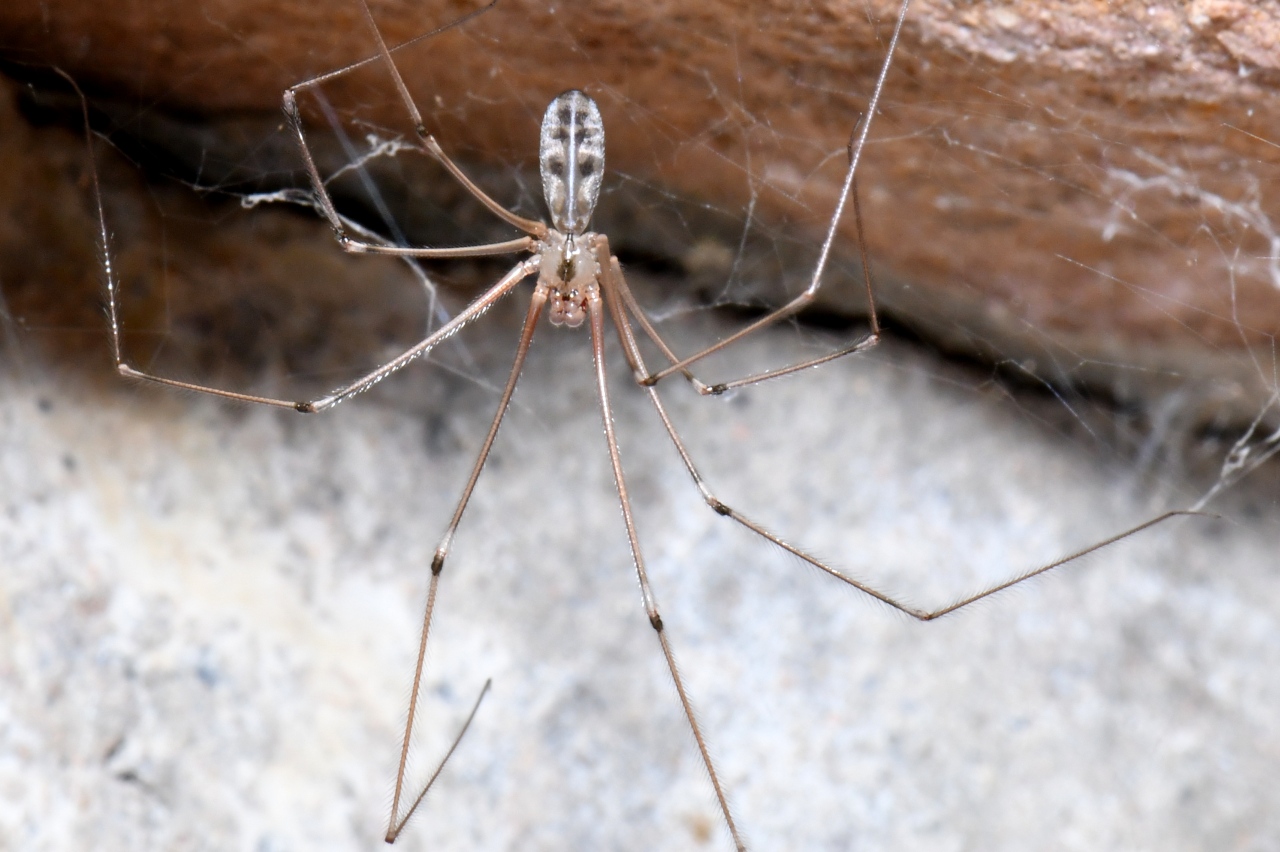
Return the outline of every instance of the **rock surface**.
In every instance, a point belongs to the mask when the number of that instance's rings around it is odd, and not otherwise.
[[[515,332],[516,305],[462,341],[474,361],[469,376],[422,367],[325,416],[238,408],[141,387],[98,388],[43,370],[5,378],[0,397],[0,846],[48,850],[379,848],[430,558],[489,417]],[[930,625],[912,623],[742,533],[703,505],[613,351],[614,396],[643,545],[668,629],[752,849],[1269,849],[1276,835],[1280,629],[1274,474],[1216,504],[1234,522],[1176,521],[1064,572]],[[441,784],[398,847],[466,849],[730,849],[638,596],[609,475],[582,335],[544,329],[446,571],[418,768],[440,751],[487,677],[495,686]],[[937,604],[1098,539],[1193,495],[1164,475],[1152,482],[1069,441],[971,378],[891,344],[869,359],[845,362],[724,402],[670,388],[671,409],[717,494],[845,568],[924,605]],[[816,342],[780,332],[755,338],[743,358],[794,356]]]

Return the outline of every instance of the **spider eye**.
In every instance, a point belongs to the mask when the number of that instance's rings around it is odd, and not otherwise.
[[[554,228],[564,233],[579,234],[586,230],[598,198],[604,166],[604,131],[600,111],[594,100],[581,91],[571,90],[559,95],[550,102],[543,119],[540,140],[540,168],[544,192]]]

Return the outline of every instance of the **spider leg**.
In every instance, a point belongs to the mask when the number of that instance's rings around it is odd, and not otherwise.
[[[696,742],[736,849],[743,852],[746,848],[733,818],[726,794],[713,764],[709,749],[691,701],[682,679],[648,578],[640,548],[616,438],[605,373],[603,313],[599,291],[588,295],[588,304],[594,365],[607,445],[630,548],[641,591],[643,604],[650,623],[656,633],[685,714]]]
[[[909,5],[909,0],[903,1],[866,113],[867,117],[850,146],[849,166],[816,263],[806,289],[782,307],[772,311],[722,340],[692,355],[677,359],[672,364],[644,377],[642,384],[651,385],[676,372],[683,372],[689,365],[725,348],[753,333],[799,312],[815,298],[821,284],[844,209],[854,187],[856,170],[869,132],[870,118],[876,112]],[[872,304],[872,334],[863,341],[829,356],[730,382],[705,385],[704,393],[720,393],[729,388],[761,381],[828,361],[869,347],[879,336]],[[866,281],[870,295],[870,278]]]
[[[378,242],[369,242],[352,239],[346,236],[339,236],[343,249],[352,253],[363,253],[394,256],[404,258],[425,258],[430,259],[465,258],[507,254],[532,250],[536,244],[535,240],[527,236],[497,243],[472,246],[433,248],[399,246]]]
[[[695,465],[664,405],[655,387],[647,385],[646,390],[682,462],[704,500],[716,513],[730,518],[757,535],[839,580],[903,613],[921,621],[931,621],[1030,579],[1072,562],[1178,516],[1217,517],[1212,514],[1193,510],[1176,510],[1167,512],[1045,565],[1034,568],[936,609],[923,609],[912,606],[852,576],[824,563],[816,557],[772,532],[758,522],[738,511],[716,497]],[[644,361],[626,317],[623,305],[621,301],[611,308],[617,324],[624,351],[633,370],[645,372]],[[620,269],[615,262],[602,271],[603,290],[608,301],[620,299]]]
[[[508,210],[490,197],[467,177],[457,165],[445,153],[433,136],[428,133],[420,112],[411,96],[375,22],[366,0],[360,0],[363,10],[378,43],[379,49],[392,75],[400,97],[413,121],[415,130],[428,153],[440,162],[472,195],[492,212],[515,227],[538,239],[544,239],[549,231],[543,222],[522,217]]]
[[[486,5],[478,8],[434,29],[417,35],[388,49],[389,54],[434,37],[446,31],[462,25],[486,13],[499,4],[499,0],[491,0]],[[331,70],[296,84],[293,89],[298,90],[311,87],[345,75],[354,70],[385,59],[384,54],[380,52],[373,56],[362,59],[340,68]]]
[[[623,307],[635,305],[633,311],[644,329],[650,330],[650,337],[671,361],[677,360],[665,343],[656,333],[636,304],[628,289],[617,258],[612,256],[606,236],[602,234],[593,234],[591,248],[595,257],[605,301],[617,331],[624,356],[638,384],[642,384],[647,372],[639,355],[635,336]],[[699,380],[687,371],[684,376],[696,387],[705,387]]]
[[[869,350],[880,342],[881,331],[876,309],[873,287],[862,223],[856,179],[852,182],[851,191],[864,283],[866,290],[870,332],[856,341],[830,353],[812,359],[740,378],[714,384],[699,392],[712,395],[717,395],[738,387],[748,386],[824,364],[837,359]]]
[[[125,360],[122,350],[118,302],[118,289],[110,262],[105,219],[99,226],[107,280],[108,312],[112,350],[118,373],[127,377],[239,401],[293,409],[303,413],[313,413],[327,409],[349,397],[366,390],[414,360],[427,354],[436,346],[481,316],[498,301],[514,289],[523,279],[538,270],[538,255],[520,262],[492,287],[455,316],[421,341],[364,376],[316,400],[296,401],[246,394],[159,376],[136,369]]]
[[[431,564],[431,576],[424,614],[419,648],[398,767],[386,839],[387,843],[393,843],[427,794],[466,729],[466,725],[430,778],[401,817],[400,813],[408,756],[423,674],[427,644],[436,602],[440,575],[457,529],[491,449],[513,394],[548,295],[548,287],[540,283],[535,287],[509,377],[487,434],[449,524],[438,545]]]
[[[361,0],[361,5],[378,45],[378,55],[385,63],[392,77],[400,98],[414,124],[415,132],[423,143],[424,150],[435,159],[474,197],[495,215],[534,238],[541,239],[547,235],[547,226],[539,221],[520,216],[506,209],[475,184],[445,153],[433,136],[427,132],[422,116],[407,88],[365,0]],[[344,74],[371,61],[366,60],[292,86],[284,92],[284,108],[295,128],[302,146],[309,175],[329,221],[343,247],[353,251],[374,251],[373,245],[352,240],[344,231],[316,167],[304,134],[296,102],[297,93]],[[493,3],[429,34],[433,35],[467,20],[491,7]],[[431,254],[418,254],[423,257],[446,257],[451,255]],[[502,243],[485,248],[495,248]]]
[[[302,401],[263,397],[157,376],[138,369],[125,361],[120,320],[119,286],[111,259],[111,241],[102,198],[102,187],[93,150],[93,140],[87,101],[74,80],[59,70],[79,96],[84,127],[84,137],[99,229],[99,246],[106,283],[106,311],[110,334],[111,356],[120,375],[153,383],[249,403],[256,403],[308,413],[321,411],[369,388],[417,358],[421,357],[481,316],[529,275],[538,270],[539,257],[535,255],[522,261],[459,313],[419,342],[375,370],[319,399]],[[446,252],[452,257],[490,256],[489,247],[481,246],[430,250]],[[321,194],[331,213],[338,217],[326,194]],[[503,251],[517,251],[516,243],[523,243],[530,238],[522,238]],[[315,176],[315,168],[307,151],[308,167]],[[369,244],[371,248],[382,249],[387,247]]]
[[[797,363],[731,380],[708,384],[694,376],[681,364],[688,364],[727,346],[774,322],[801,310],[817,292],[815,287],[798,297],[786,306],[763,317],[714,345],[688,358],[679,359],[660,337],[625,281],[616,258],[612,258],[621,297],[642,328],[674,365],[655,373],[636,375],[640,385],[653,385],[678,368],[700,395],[718,395],[735,388],[752,385],[821,365],[848,355],[865,352],[880,342],[881,330],[875,303],[873,282],[869,265],[855,178],[850,184],[864,283],[866,290],[870,331],[854,342],[835,351]]]
[[[464,737],[492,683],[492,679],[487,679],[476,699],[470,712],[455,737],[411,806],[400,820],[395,819],[398,802],[401,791],[399,777],[397,783],[396,800],[393,804],[392,815],[384,840],[389,844],[394,843],[410,818],[441,774]],[[435,585],[433,581],[427,612],[428,621],[434,603]],[[425,654],[426,629],[428,625],[424,622],[424,630],[420,654]],[[402,754],[400,770],[403,774],[408,751]],[[415,679],[414,694],[416,700],[418,679],[416,675]],[[422,666],[422,659],[420,655],[418,673],[420,674]],[[406,750],[408,733],[406,732]]]
[[[533,240],[528,236],[503,242],[476,246],[435,248],[429,247],[390,247],[379,243],[352,237],[337,210],[317,166],[307,138],[297,103],[296,94],[312,83],[304,83],[286,90],[283,96],[284,110],[298,140],[305,167],[314,192],[318,208],[333,229],[336,238],[344,250],[355,253],[376,253],[425,258],[453,258],[508,253],[530,248]],[[538,236],[545,232],[545,226],[508,213],[480,190],[435,146],[439,156],[433,153],[459,181],[488,207],[500,216],[528,233]]]
[[[639,305],[626,282],[618,259],[612,255],[606,234],[597,233],[592,235],[591,249],[595,257],[602,284],[606,292],[606,301],[618,332],[624,354],[637,383],[642,386],[652,383],[646,381],[648,374],[641,360],[636,357],[636,344],[633,332],[623,310],[623,305],[630,309],[645,332],[672,363],[680,360],[656,331]],[[687,380],[702,394],[710,393],[709,387],[686,369],[681,371]]]
[[[1026,571],[946,605],[935,609],[923,609],[912,606],[852,576],[824,563],[816,557],[772,532],[761,524],[721,501],[714,495],[695,466],[655,388],[647,388],[657,412],[683,463],[705,501],[716,513],[730,518],[757,535],[837,579],[919,621],[931,621],[1114,544],[1175,517],[1182,516],[1217,517],[1209,513],[1191,510],[1176,510],[1167,512],[1049,563]]]
[[[867,351],[880,341],[881,331],[875,306],[872,283],[861,226],[861,218],[855,183],[853,195],[869,310],[868,315],[871,331],[853,343],[833,352],[805,361],[741,378],[709,385],[685,368],[680,368],[681,372],[700,395],[718,395],[735,388],[755,384],[830,362],[845,356]],[[607,237],[597,234],[596,256],[601,268],[609,267],[618,299],[634,317],[641,328],[668,360],[675,364],[681,360],[660,335],[638,302],[626,281],[618,259],[610,253]],[[638,385],[646,386],[656,384],[658,378],[642,369],[629,357],[629,363]],[[625,326],[630,327],[616,314],[614,318],[620,330]],[[747,330],[738,333],[735,338],[745,336]]]

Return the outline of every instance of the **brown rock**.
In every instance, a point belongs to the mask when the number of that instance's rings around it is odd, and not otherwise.
[[[913,6],[860,174],[869,248],[880,276],[879,299],[898,319],[945,346],[1044,380],[1098,386],[1122,399],[1152,400],[1177,387],[1186,415],[1199,421],[1248,420],[1274,391],[1273,343],[1280,324],[1280,230],[1276,223],[1280,2],[1044,2],[957,4],[920,0]],[[716,294],[729,274],[745,288],[734,298],[779,300],[778,277],[792,289],[805,279],[842,174],[845,142],[869,96],[896,4],[877,0],[871,24],[862,4],[504,3],[467,23],[395,54],[431,128],[454,154],[478,167],[499,197],[538,210],[531,168],[541,107],[559,90],[580,86],[601,100],[609,133],[608,166],[617,181],[602,206],[600,225],[632,253],[671,258]],[[180,158],[199,160],[202,176],[231,179],[245,160],[279,124],[280,95],[285,86],[372,54],[372,41],[357,4],[346,0],[309,4],[223,2],[119,4],[19,1],[0,10],[0,42],[9,56],[66,67],[118,118],[175,133],[164,145]],[[324,89],[325,98],[342,118],[408,134],[410,130],[383,70],[374,65]],[[389,43],[400,43],[476,8],[454,4],[377,3],[373,12]],[[828,309],[859,312],[852,224],[847,216],[836,244],[840,265],[826,292]],[[296,153],[277,141],[251,166],[253,174],[297,169]]]

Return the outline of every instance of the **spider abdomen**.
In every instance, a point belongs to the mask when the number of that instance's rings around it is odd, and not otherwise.
[[[598,198],[604,165],[604,128],[599,108],[592,98],[579,90],[569,90],[555,97],[550,103],[544,115],[540,136],[540,169],[544,192],[552,222],[556,229],[567,234],[582,234],[588,225]]]

